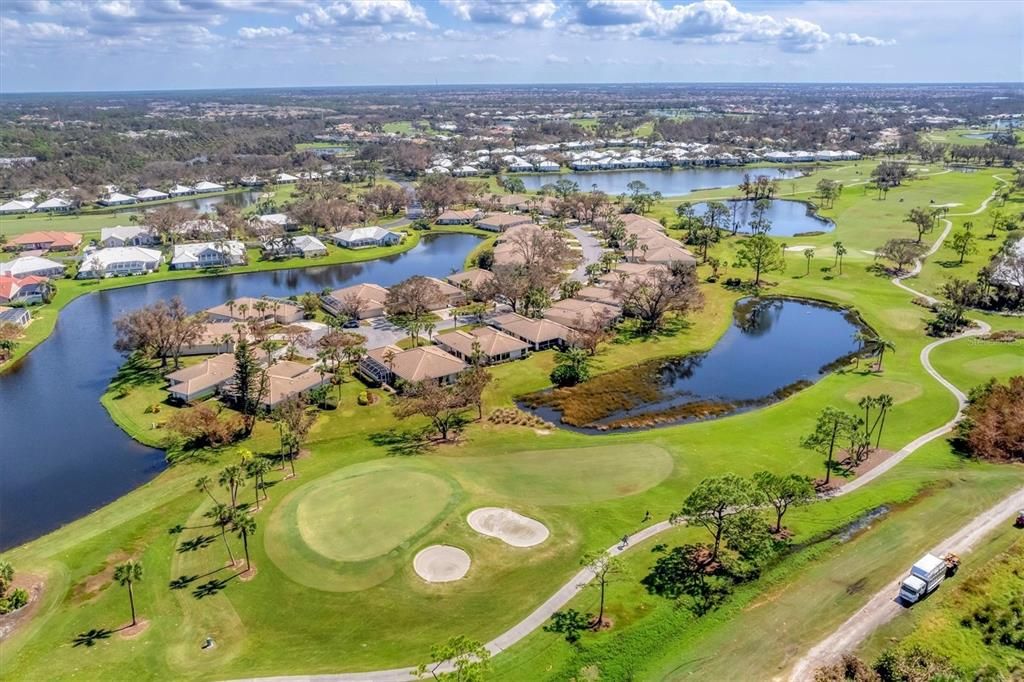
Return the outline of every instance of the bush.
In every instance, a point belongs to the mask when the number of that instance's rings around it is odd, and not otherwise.
[[[157,402],[146,407],[144,411],[145,414],[155,414],[160,413],[161,407]]]
[[[194,448],[209,446],[215,447],[228,444],[234,441],[243,431],[242,419],[234,413],[222,419],[220,411],[205,403],[181,410],[171,416],[167,423],[167,428],[177,434],[183,440],[185,447]]]
[[[572,364],[564,363],[555,366],[550,375],[550,380],[557,386],[562,387],[573,386],[586,381],[589,376],[589,371],[586,367],[581,367]]]
[[[742,283],[741,279],[737,277],[729,277],[724,282],[724,286],[731,288],[736,287],[740,287]]]
[[[24,606],[28,603],[28,593],[23,589],[19,588],[12,591],[5,597],[0,599],[0,616],[16,610]]]
[[[366,406],[374,404],[379,400],[379,397],[371,391],[365,390],[360,392],[357,398],[357,403],[361,406]]]
[[[494,251],[491,249],[485,249],[478,253],[475,260],[477,268],[488,270],[494,265]]]

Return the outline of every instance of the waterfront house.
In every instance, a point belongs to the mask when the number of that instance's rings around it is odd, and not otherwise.
[[[344,310],[358,310],[357,319],[365,319],[379,317],[385,315],[385,305],[388,293],[387,288],[371,283],[364,283],[337,289],[322,297],[321,304],[330,314],[341,315]]]
[[[435,220],[436,224],[441,225],[469,224],[474,222],[481,215],[479,210],[474,209],[462,210],[453,210],[449,209],[441,213]]]
[[[45,212],[68,212],[74,208],[74,202],[60,197],[53,197],[38,204],[35,208],[36,211]]]
[[[194,186],[195,193],[204,193],[221,192],[225,190],[225,186],[224,185],[208,181],[201,181]]]
[[[532,221],[529,215],[516,215],[504,213],[491,213],[475,221],[478,228],[494,232],[503,232],[512,227],[531,223]]]
[[[400,243],[403,235],[378,226],[370,226],[366,227],[349,228],[330,235],[330,239],[338,246],[346,248],[360,248],[378,246],[388,246]]]
[[[18,277],[11,275],[0,275],[0,303],[11,303],[28,304],[41,302],[45,296],[49,281],[47,277],[32,275]]]
[[[35,207],[35,203],[30,200],[18,200],[16,199],[0,204],[0,214],[7,214],[24,213],[32,211]]]
[[[294,256],[300,256],[304,258],[320,257],[328,255],[327,247],[318,238],[308,235],[301,235],[293,237],[275,237],[264,240],[262,247],[264,258],[278,258]]]
[[[182,244],[174,245],[170,265],[171,270],[210,268],[246,264],[246,252],[245,245],[239,241],[228,241]]]
[[[156,271],[163,260],[163,255],[159,250],[133,246],[126,247],[115,247],[92,250],[86,253],[79,267],[77,278],[82,279],[146,274]]]
[[[182,347],[181,355],[205,355],[234,352],[236,342],[239,340],[239,333],[235,328],[235,322],[210,322],[205,324],[198,337],[190,343]],[[251,340],[248,332],[242,332],[244,338]]]
[[[195,189],[189,186],[180,184],[177,184],[168,191],[169,196],[174,197],[190,195],[195,193]]]
[[[261,299],[249,297],[241,297],[210,308],[205,311],[209,322],[246,322],[250,320],[255,320],[267,323],[289,324],[303,320],[304,310],[295,304],[273,299]]]
[[[116,191],[110,193],[98,202],[99,203],[104,206],[111,206],[128,205],[137,203],[137,199],[135,197]]]
[[[0,276],[5,275],[20,277],[31,275],[43,277],[59,277],[64,275],[67,265],[49,259],[37,256],[22,256],[9,261],[0,263]]]
[[[136,195],[136,198],[140,201],[144,202],[149,201],[157,201],[167,199],[169,195],[163,192],[148,188],[140,190]]]
[[[0,306],[0,324],[14,324],[22,328],[27,327],[31,320],[31,313],[27,308],[21,307],[16,307]]]

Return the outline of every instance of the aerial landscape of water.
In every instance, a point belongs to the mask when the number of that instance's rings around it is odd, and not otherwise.
[[[598,190],[613,195],[629,192],[628,184],[635,181],[643,182],[651,192],[658,191],[664,196],[679,196],[703,189],[734,188],[742,182],[745,175],[753,177],[764,175],[780,180],[796,178],[802,175],[800,170],[783,168],[759,168],[720,167],[716,168],[672,169],[646,169],[536,174],[516,174],[524,183],[527,190],[535,191],[546,185],[564,179],[576,182],[582,191]]]

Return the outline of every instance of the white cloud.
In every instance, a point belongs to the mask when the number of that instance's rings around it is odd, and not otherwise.
[[[501,24],[533,28],[549,28],[555,25],[554,17],[558,10],[558,5],[552,0],[441,0],[442,4],[448,8],[460,19],[470,22],[486,24]]]
[[[442,56],[436,55],[427,58],[427,62],[436,64],[446,62],[448,61],[448,56]]]
[[[514,64],[520,63],[521,59],[517,57],[507,57],[491,53],[478,53],[468,56],[472,61],[479,64],[491,63]]]
[[[856,33],[836,33],[833,37],[837,42],[848,45],[857,46],[888,46],[896,44],[894,40],[884,40],[870,36],[862,36]]]
[[[551,53],[545,57],[545,61],[550,64],[565,64],[569,63],[569,59],[563,56]]]
[[[292,34],[292,30],[287,27],[262,27],[243,27],[238,30],[238,36],[243,39],[248,40],[252,40],[272,38],[281,38]]]
[[[432,27],[423,8],[407,0],[334,0],[324,5],[314,5],[307,11],[296,16],[297,23],[304,28],[312,30],[350,27],[357,26],[412,25]]]

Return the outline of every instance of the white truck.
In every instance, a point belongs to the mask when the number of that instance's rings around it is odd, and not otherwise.
[[[937,557],[931,554],[927,554],[912,566],[910,573],[901,583],[899,593],[900,599],[909,605],[915,603],[938,588],[945,578],[954,574],[959,564],[959,558],[951,553],[942,558]]]

